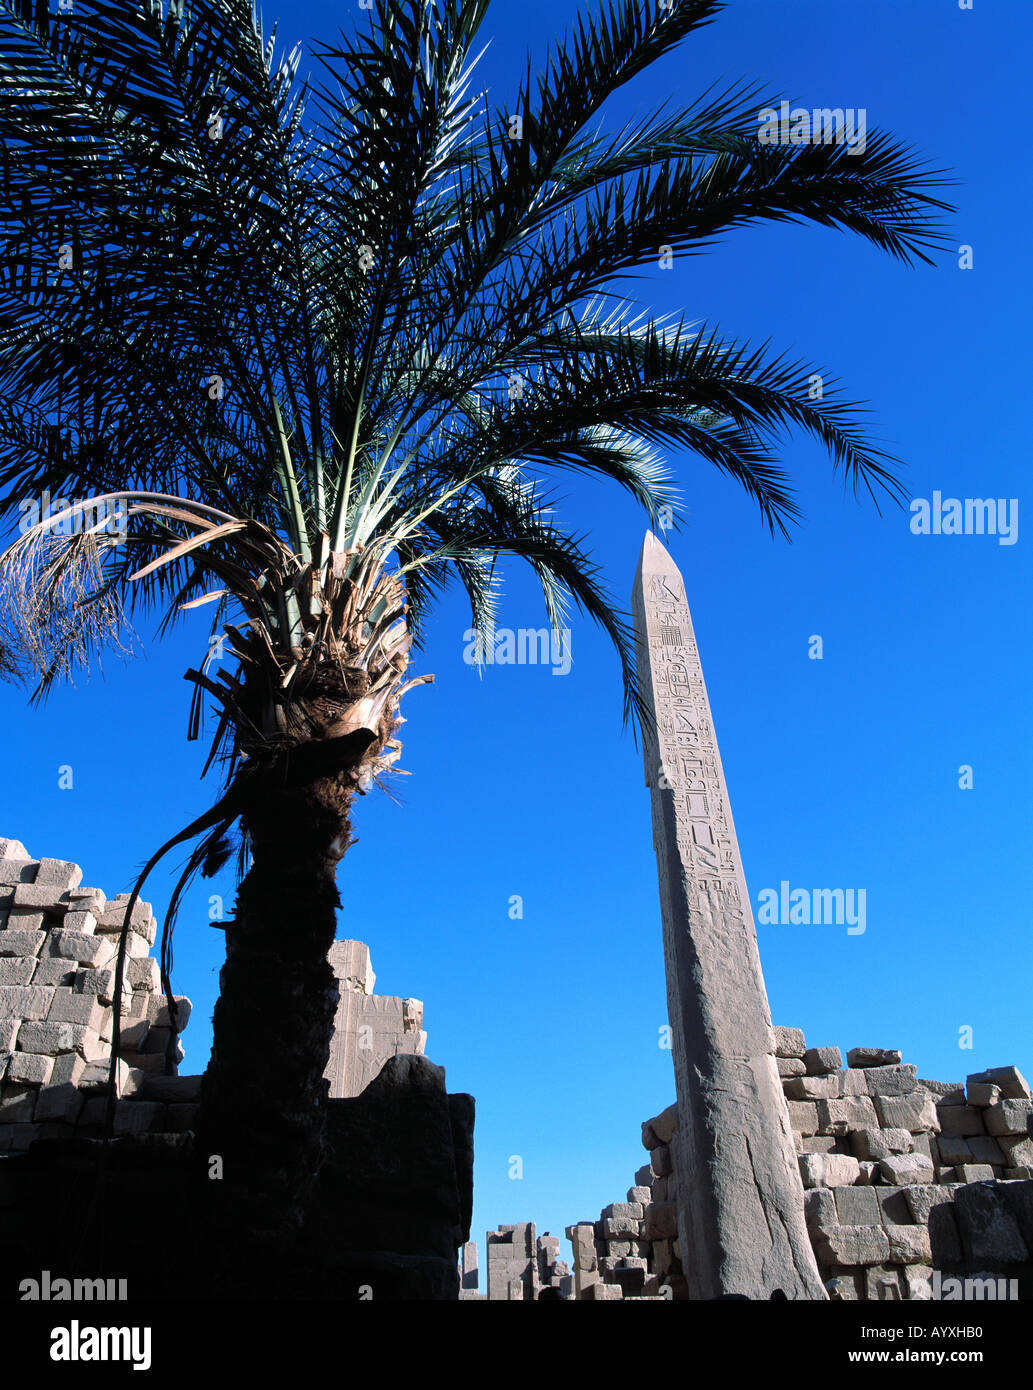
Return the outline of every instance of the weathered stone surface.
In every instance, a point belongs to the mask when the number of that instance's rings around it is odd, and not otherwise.
[[[800,1058],[790,1058],[776,1057],[776,1065],[778,1073],[781,1078],[790,1078],[804,1075],[806,1070],[804,1063]]]
[[[35,958],[12,957],[0,957],[0,987],[13,985],[18,986],[28,985],[32,979],[36,965]]]
[[[644,1237],[649,1240],[670,1239],[678,1234],[678,1208],[674,1202],[653,1203],[646,1210],[642,1230]]]
[[[972,1156],[972,1162],[979,1164],[989,1164],[993,1166],[1002,1166],[1006,1161],[1000,1144],[997,1139],[987,1135],[969,1137],[968,1142]]]
[[[71,989],[60,987],[53,990],[47,1015],[47,1022],[64,1022],[85,1026],[99,1032],[110,1015],[110,1011],[103,1006],[94,994],[80,994]]]
[[[0,932],[0,957],[17,957],[24,958],[35,957],[46,938],[46,933],[41,930],[20,930],[9,927]]]
[[[640,1220],[636,1218],[621,1217],[617,1218],[605,1218],[602,1223],[604,1238],[608,1240],[617,1240],[623,1237],[629,1238],[638,1237],[640,1229]]]
[[[1003,1099],[997,1103],[992,1103],[982,1112],[987,1131],[991,1135],[1027,1135],[1030,1117],[1033,1113],[1033,1104],[1028,1100]]]
[[[913,1224],[913,1219],[907,1197],[908,1188],[882,1184],[872,1189],[877,1199],[881,1221],[885,1226]]]
[[[910,1154],[906,1155],[892,1155],[880,1160],[879,1167],[885,1181],[895,1186],[905,1186],[918,1183],[927,1184],[933,1180],[933,1164],[922,1155]]]
[[[864,1074],[869,1096],[896,1096],[907,1095],[917,1090],[916,1071],[915,1065],[898,1065],[874,1066],[865,1069]]]
[[[77,966],[75,962],[65,959],[47,956],[39,956],[35,962],[35,969],[32,979],[33,985],[50,987],[63,986],[74,989],[77,975]]]
[[[678,1126],[678,1113],[676,1104],[672,1104],[649,1122],[654,1133],[661,1144],[669,1144],[675,1130]]]
[[[838,1213],[837,1192],[824,1186],[804,1191],[804,1200],[805,1220],[808,1229],[813,1234],[823,1227],[830,1227],[842,1223]]]
[[[940,1122],[940,1134],[947,1136],[957,1136],[962,1137],[985,1133],[982,1110],[966,1105],[939,1105],[937,1109]]]
[[[842,1056],[839,1047],[821,1047],[808,1049],[805,1053],[803,1059],[808,1075],[825,1075],[839,1070],[842,1066]]]
[[[627,1199],[629,1203],[638,1203],[643,1207],[652,1200],[652,1192],[649,1186],[641,1185],[637,1185],[627,1190]]]
[[[929,1232],[923,1227],[916,1224],[907,1225],[887,1225],[885,1229],[889,1240],[889,1249],[888,1262],[892,1264],[931,1264],[931,1249]]]
[[[13,906],[49,910],[59,912],[66,908],[68,903],[67,891],[61,889],[56,885],[27,883],[21,882],[14,888]]]
[[[895,1096],[876,1095],[873,1100],[881,1124],[888,1128],[906,1129],[910,1132],[936,1132],[941,1128],[934,1100],[925,1092],[918,1090],[911,1094]]]
[[[834,1192],[835,1206],[839,1224],[846,1226],[872,1226],[880,1224],[881,1218],[879,1201],[874,1188],[870,1187],[852,1185],[835,1187]]]
[[[967,1097],[969,1105],[975,1107],[985,1107],[995,1105],[1000,1098],[1001,1093],[999,1087],[991,1083],[986,1082],[968,1081],[967,1086]]]
[[[839,1093],[841,1097],[869,1096],[865,1072],[861,1070],[844,1069],[837,1072],[839,1083]]]
[[[804,1101],[813,1101],[838,1098],[840,1085],[838,1076],[833,1074],[822,1076],[806,1076],[786,1079],[782,1082],[786,1097],[791,1100]]]
[[[103,968],[111,962],[115,955],[115,948],[111,941],[97,935],[57,929],[49,934],[49,948],[52,955],[69,959],[91,968]]]
[[[965,1254],[971,1260],[993,1266],[1002,1263],[1027,1261],[1031,1256],[1015,1219],[993,1184],[981,1183],[959,1188],[955,1195],[954,1210]]]
[[[833,1227],[824,1233],[824,1242],[832,1261],[837,1264],[863,1266],[880,1264],[889,1260],[890,1244],[886,1231],[880,1224],[866,1226],[852,1226],[842,1225]]]
[[[168,1002],[163,995],[147,999],[147,1019],[152,1027],[172,1027],[173,1023]],[[174,995],[176,1010],[175,1030],[181,1033],[187,1025],[192,1008],[191,1001],[184,996]]]
[[[913,1136],[905,1129],[887,1129],[870,1128],[853,1131],[850,1136],[850,1142],[854,1155],[859,1159],[876,1161],[891,1155],[911,1152],[913,1147]]]
[[[5,1081],[28,1086],[43,1086],[48,1082],[53,1066],[53,1059],[48,1056],[26,1052],[17,1052],[11,1055],[5,1075]]]
[[[804,1188],[831,1187],[856,1183],[859,1176],[858,1160],[846,1155],[824,1154],[805,1154],[798,1155],[799,1167]]]
[[[650,787],[659,875],[672,1045],[680,1126],[671,1145],[680,1199],[680,1238],[690,1297],[703,1300],[728,1291],[765,1299],[777,1287],[791,1298],[826,1298],[803,1222],[801,1184],[775,1060],[776,1043],[761,972],[754,923],[683,581],[667,551],[653,535],[646,535],[633,593],[639,679],[647,707],[643,743],[646,783]]]
[[[788,1107],[791,1127],[795,1131],[805,1136],[816,1134],[818,1129],[817,1106],[815,1102],[795,1101],[789,1100]]]
[[[970,1163],[974,1161],[969,1139],[941,1133],[937,1139],[937,1147],[941,1163],[948,1166],[952,1166],[962,1163]]]
[[[774,1030],[776,1057],[786,1059],[803,1059],[807,1049],[803,1030],[783,1027],[775,1025]]]
[[[76,863],[45,857],[39,860],[34,880],[37,885],[55,886],[62,890],[78,888],[82,878],[82,870]]]
[[[619,1285],[607,1284],[596,1282],[588,1285],[583,1289],[582,1298],[587,1301],[618,1301],[623,1299],[623,1291]]]
[[[992,1165],[986,1164],[972,1164],[957,1164],[954,1170],[957,1176],[958,1181],[966,1184],[992,1181],[995,1176]]]
[[[848,1050],[847,1063],[850,1068],[865,1068],[899,1064],[902,1060],[901,1053],[897,1050],[866,1047],[859,1047]]]
[[[878,1118],[871,1100],[866,1097],[854,1097],[840,1100],[822,1100],[817,1102],[818,1132],[825,1134],[845,1135],[852,1130],[861,1129],[875,1129],[878,1125]]]
[[[1008,1099],[1028,1100],[1032,1098],[1029,1085],[1016,1066],[990,1068],[983,1072],[970,1075],[966,1080],[995,1084],[999,1087],[1003,1098]]]
[[[1033,1167],[1033,1139],[1020,1135],[1001,1135],[997,1142],[1004,1155],[1004,1162],[1010,1167]]]
[[[25,1020],[35,1021],[45,1017],[51,1005],[54,991],[50,989],[33,986],[0,986],[0,1014]]]

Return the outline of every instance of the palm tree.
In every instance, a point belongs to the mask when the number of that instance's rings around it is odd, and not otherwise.
[[[223,865],[236,835],[244,856],[203,1097],[202,1147],[249,1171],[278,1223],[296,1220],[319,1158],[335,985],[325,957],[336,930],[336,867],[350,844],[353,799],[394,768],[401,698],[415,683],[409,664],[426,614],[446,582],[462,583],[479,633],[493,629],[499,557],[518,557],[534,569],[554,629],[573,606],[607,631],[620,660],[626,716],[640,714],[630,632],[577,538],[558,524],[544,483],[563,469],[608,477],[639,501],[655,528],[678,496],[657,446],[689,448],[746,488],[768,527],[786,534],[798,511],[773,447],[786,426],[816,435],[855,492],[900,499],[892,458],[865,442],[852,406],[829,387],[812,400],[812,366],[720,338],[711,327],[654,320],[617,292],[618,280],[664,253],[698,253],[729,229],[758,220],[811,221],[856,233],[905,263],[926,261],[941,243],[937,173],[884,133],[870,132],[863,153],[839,143],[778,146],[757,141],[759,92],[740,85],[608,131],[596,119],[612,94],[720,11],[720,0],[612,0],[566,38],[503,108],[470,85],[487,0],[375,0],[354,37],[318,49],[320,82],[297,81],[298,51],[280,57],[243,0],[60,0],[65,9],[0,0],[3,69],[0,306],[0,488],[6,513],[46,492],[68,506],[23,528],[1,559],[3,663],[9,674],[37,679],[36,697],[124,630],[136,611],[161,613],[160,634],[184,611],[208,603],[237,669],[214,668],[211,648],[195,670],[189,737],[216,719],[206,769],[220,764],[225,780],[216,804],[170,843],[194,842],[170,911],[191,874]],[[162,936],[166,986],[171,915]]]

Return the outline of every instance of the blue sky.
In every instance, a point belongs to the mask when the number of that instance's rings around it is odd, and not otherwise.
[[[790,544],[769,538],[747,498],[692,456],[671,456],[686,502],[686,526],[667,542],[685,577],[752,898],[780,884],[866,890],[866,932],[849,936],[844,926],[759,926],[760,950],[774,1021],[804,1028],[810,1044],[898,1046],[923,1076],[949,1079],[1012,1062],[1033,1075],[1026,1007],[1031,949],[1030,570],[1026,512],[1029,293],[1026,64],[1033,28],[1028,0],[861,0],[849,6],[811,0],[732,0],[722,18],[625,90],[611,108],[614,123],[669,96],[687,104],[711,84],[753,78],[802,106],[865,107],[869,126],[887,127],[958,178],[952,244],[972,246],[973,269],[959,269],[957,254],[909,271],[844,233],[767,224],[742,230],[713,252],[643,274],[636,293],[658,312],[679,312],[824,365],[873,408],[873,432],[908,465],[903,478],[913,496],[1018,498],[1019,537],[911,535],[907,514],[855,504],[816,447],[795,437],[784,448],[807,517]],[[548,666],[494,666],[481,677],[461,659],[468,619],[457,594],[438,609],[418,666],[436,681],[409,694],[398,802],[373,794],[357,807],[358,843],[341,866],[339,935],[369,942],[379,991],[422,998],[431,1058],[477,1100],[474,1239],[499,1223],[530,1219],[555,1234],[623,1196],[643,1158],[638,1125],[674,1099],[671,1055],[657,1046],[666,1006],[655,868],[640,752],[622,724],[618,667],[605,638],[575,621],[571,673],[555,676]],[[151,850],[205,808],[215,789],[197,781],[204,754],[184,739],[189,692],[181,673],[203,655],[208,619],[199,613],[161,647],[141,625],[139,660],[117,661],[33,711],[19,690],[0,688],[6,742],[1,833],[22,839],[32,854],[73,858],[108,895],[127,888]],[[175,986],[194,1000],[184,1071],[205,1067],[223,938],[207,924],[207,894],[234,891],[226,878],[190,894],[177,933]],[[493,41],[478,73],[501,102],[530,53],[537,60],[578,9],[571,0],[496,0],[481,32]],[[645,521],[613,490],[563,479],[561,517],[583,533],[626,607]],[[357,5],[295,0],[281,28],[284,38],[324,37],[362,17]],[[528,577],[511,570],[502,622],[517,629],[545,621]],[[161,909],[175,876],[172,862],[148,894]],[[811,636],[822,636],[823,660],[808,659]],[[62,765],[73,767],[73,788],[58,789]],[[958,788],[961,765],[972,766],[972,789]],[[523,919],[509,917],[513,895],[523,898]]]

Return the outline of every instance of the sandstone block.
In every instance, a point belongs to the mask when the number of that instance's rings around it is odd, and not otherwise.
[[[985,1129],[982,1110],[968,1105],[937,1106],[940,1123],[940,1134],[962,1137],[985,1133]]]
[[[959,1189],[955,1196],[954,1209],[964,1250],[969,1260],[992,1267],[1005,1263],[1029,1261],[1030,1253],[1016,1220],[999,1191],[993,1186],[976,1185]]]
[[[0,861],[24,862],[31,859],[23,844],[18,840],[11,838],[0,838]]]
[[[820,1047],[808,1049],[805,1053],[803,1059],[808,1075],[817,1076],[838,1071],[842,1066],[842,1056],[839,1047]]]
[[[1013,1168],[1022,1167],[1033,1167],[1033,1139],[1018,1135],[1001,1135],[997,1142],[1003,1152],[1005,1164]]]
[[[103,968],[111,962],[115,955],[115,948],[109,940],[97,935],[57,929],[50,933],[49,949],[52,956],[70,959],[92,968]]]
[[[1005,1163],[1005,1158],[998,1140],[988,1135],[982,1136],[973,1136],[967,1140],[972,1154],[972,1162],[979,1164],[990,1164],[998,1167]]]
[[[51,988],[58,986],[74,987],[77,971],[76,963],[69,960],[42,955],[35,960],[35,968],[32,980],[33,985]]]
[[[27,985],[32,979],[36,965],[35,957],[12,957],[0,957],[0,987],[12,985],[17,986]]]
[[[54,1059],[48,1090],[61,1086],[70,1086],[77,1087],[88,1063],[74,1051],[64,1051]],[[62,1027],[66,1025],[44,1025],[50,1027]]]
[[[848,1068],[841,1070],[837,1073],[840,1084],[840,1094],[842,1097],[869,1096],[866,1075],[863,1070],[853,1070]]]
[[[652,1192],[650,1186],[640,1186],[636,1185],[628,1190],[627,1199],[628,1203],[636,1203],[644,1207],[647,1204],[652,1201]]]
[[[23,1050],[40,1054],[50,1055],[74,1051],[74,1039],[71,1025],[63,1023],[55,1023],[32,1021],[26,1021],[21,1024],[18,1035],[19,1043]]]
[[[914,1224],[910,1207],[907,1201],[908,1188],[881,1185],[871,1189],[872,1193],[876,1196],[879,1210],[879,1219],[884,1226]]]
[[[96,934],[96,916],[87,909],[80,909],[73,906],[64,916],[62,925],[63,929],[89,935]]]
[[[173,1027],[169,1006],[165,996],[161,996],[150,998],[147,1003],[147,1017],[152,1027]],[[173,996],[177,1009],[177,1014],[175,1027],[177,1032],[182,1032],[188,1023],[192,1006],[190,1000],[184,996]]]
[[[13,929],[9,926],[0,933],[0,957],[35,958],[47,936],[43,930],[29,930]]]
[[[617,1301],[623,1299],[623,1291],[619,1285],[607,1284],[596,1282],[583,1287],[582,1296],[583,1301]]]
[[[677,1103],[669,1106],[649,1122],[655,1135],[661,1144],[669,1144],[674,1131],[678,1126]]]
[[[798,1155],[802,1182],[805,1188],[830,1187],[853,1184],[857,1181],[859,1174],[858,1160],[846,1155],[802,1153]]]
[[[82,878],[82,869],[76,864],[51,858],[43,858],[39,861],[34,882],[39,885],[55,886],[63,890],[77,888]]]
[[[11,1055],[5,1077],[7,1082],[28,1086],[45,1086],[49,1080],[53,1064],[52,1057],[28,1052],[17,1052]]]
[[[0,991],[0,1016],[5,1016],[34,1021],[45,1017],[50,1007],[54,991],[49,989],[33,986],[1,986]]]
[[[9,1052],[14,1050],[16,1040],[21,1020],[9,1017],[2,1017],[0,1021],[0,1052]]]
[[[947,1166],[952,1166],[962,1163],[970,1163],[974,1160],[969,1139],[951,1135],[945,1135],[941,1133],[937,1139],[938,1152],[941,1163]]]
[[[672,1160],[669,1146],[660,1146],[652,1150],[651,1157],[651,1170],[656,1177],[666,1177],[672,1172]]]
[[[870,1301],[901,1301],[903,1297],[903,1281],[897,1268],[881,1265],[868,1268],[864,1272],[866,1299]]]
[[[126,977],[132,988],[144,988],[157,993],[161,988],[160,970],[158,961],[150,956],[146,956],[128,959],[126,969]]]
[[[650,1165],[646,1164],[639,1168],[634,1175],[634,1181],[636,1186],[650,1186],[654,1176]],[[569,1227],[568,1229],[568,1239],[569,1237]]]
[[[995,1177],[992,1165],[978,1164],[959,1164],[954,1168],[959,1182],[964,1184],[989,1182]]]
[[[975,1107],[985,1107],[995,1105],[1000,1098],[1000,1088],[992,1083],[984,1082],[969,1081],[966,1086],[968,1105]]]
[[[4,929],[8,931],[20,931],[31,932],[48,930],[52,924],[52,920],[44,911],[23,907],[13,907],[8,904],[5,909],[5,919]]]
[[[804,1101],[839,1098],[839,1079],[836,1074],[822,1076],[805,1076],[786,1079],[782,1084],[786,1097],[791,1100]]]
[[[879,1129],[875,1127],[855,1130],[850,1136],[850,1142],[855,1156],[859,1159],[876,1161],[891,1155],[911,1152],[913,1147],[913,1136],[905,1129]]]
[[[0,1124],[28,1123],[33,1119],[37,1094],[36,1088],[4,1082],[0,1094]]]
[[[850,1068],[865,1068],[899,1064],[902,1060],[901,1053],[896,1050],[865,1047],[859,1047],[848,1050],[847,1057],[847,1063]]]
[[[677,1236],[678,1222],[676,1203],[671,1202],[655,1203],[646,1208],[642,1230],[643,1237],[650,1240],[671,1239]]]
[[[1027,1135],[1029,1122],[1033,1109],[1033,1102],[1026,1100],[1004,1099],[990,1105],[982,1112],[987,1131],[991,1135]]]
[[[804,1205],[806,1225],[812,1236],[822,1228],[848,1223],[842,1223],[838,1213],[838,1205],[836,1192],[823,1186],[804,1191]],[[839,1190],[847,1191],[852,1189],[843,1188]]]
[[[9,886],[15,886],[33,881],[36,866],[35,861],[2,857],[0,861],[0,885]]]
[[[878,1125],[878,1118],[871,1100],[866,1097],[853,1097],[848,1099],[830,1100],[821,1100],[817,1102],[817,1115],[819,1132],[825,1134],[846,1135],[849,1131],[861,1129],[875,1129]]]
[[[858,1227],[879,1225],[882,1220],[879,1203],[875,1188],[865,1186],[851,1185],[834,1188],[834,1197],[838,1224],[847,1227]]]
[[[615,1218],[604,1218],[602,1223],[604,1238],[609,1240],[638,1237],[640,1228],[640,1218],[617,1217]]]
[[[1030,1086],[1016,1066],[992,1068],[980,1073],[972,1074],[967,1081],[986,1082],[997,1085],[1000,1089],[1002,1097],[1006,1099],[1031,1100]]]
[[[864,1185],[873,1185],[879,1181],[879,1165],[877,1161],[865,1160],[859,1160],[859,1171],[858,1183]]]
[[[100,1032],[102,1027],[110,1013],[93,994],[80,994],[71,989],[59,987],[52,991],[52,998],[47,1016],[47,1022],[64,1022],[84,1026]]]
[[[873,1097],[875,1107],[882,1125],[888,1128],[905,1129],[912,1133],[940,1131],[940,1123],[934,1102],[930,1094],[917,1089],[913,1094],[893,1096],[877,1095]]]
[[[805,1074],[806,1068],[802,1059],[776,1057],[777,1074],[782,1078],[801,1076]]]
[[[22,882],[14,888],[13,906],[48,911],[59,914],[67,909],[68,901],[67,890],[60,889],[57,885],[28,883]]]
[[[866,1266],[880,1264],[888,1260],[890,1252],[890,1244],[885,1230],[881,1225],[859,1226],[839,1225],[824,1232],[824,1246],[833,1262],[842,1265]]]
[[[917,1090],[916,1068],[913,1064],[901,1065],[874,1066],[866,1069],[864,1073],[869,1096],[897,1096],[907,1095]]]
[[[879,1167],[885,1182],[895,1186],[907,1186],[918,1183],[927,1184],[933,1180],[933,1164],[923,1155],[910,1154],[906,1155],[891,1155],[880,1160]]]
[[[803,1030],[775,1026],[773,1030],[776,1044],[776,1057],[802,1059],[807,1051]]]
[[[817,1103],[813,1102],[794,1101],[790,1100],[788,1106],[791,1128],[800,1134],[805,1136],[817,1134],[818,1129]]]

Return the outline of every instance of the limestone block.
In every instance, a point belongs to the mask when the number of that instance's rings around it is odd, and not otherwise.
[[[803,1059],[776,1057],[776,1063],[778,1074],[782,1079],[805,1075],[806,1069]]]
[[[39,885],[56,886],[63,890],[77,888],[82,878],[82,869],[74,863],[45,857],[39,860],[34,882]]]
[[[805,1188],[830,1187],[853,1184],[857,1181],[859,1174],[858,1160],[846,1155],[801,1153],[798,1157],[802,1181]]]
[[[962,1137],[985,1133],[983,1117],[983,1113],[980,1109],[966,1105],[937,1106],[940,1122],[940,1134]]]
[[[960,1164],[955,1166],[955,1172],[959,1181],[964,1184],[975,1183],[981,1183],[993,1180],[995,1176],[991,1165],[981,1164]]]
[[[64,1022],[84,1026],[100,1032],[107,1017],[110,1013],[93,994],[80,994],[71,989],[60,987],[53,990],[47,1017],[47,1022]]]
[[[991,1135],[1027,1135],[1030,1117],[1033,1112],[1033,1102],[1026,1100],[1003,1099],[997,1103],[992,1103],[982,1112],[987,1131]]]
[[[802,1059],[807,1051],[803,1030],[775,1026],[773,1029],[776,1047],[775,1055],[779,1058],[793,1058]]]
[[[924,1155],[914,1154],[906,1155],[890,1155],[880,1160],[879,1165],[881,1175],[887,1183],[896,1186],[906,1186],[918,1183],[928,1184],[933,1180],[933,1165]]]
[[[850,1142],[854,1155],[859,1159],[876,1161],[891,1155],[911,1152],[913,1148],[913,1136],[905,1129],[889,1129],[867,1128],[856,1130],[850,1134]]]
[[[881,1264],[889,1260],[890,1244],[886,1231],[881,1225],[855,1226],[839,1225],[824,1231],[824,1246],[834,1263],[842,1265],[864,1266]]]
[[[994,1186],[975,1185],[959,1189],[955,1197],[954,1208],[963,1247],[967,1258],[975,1262],[989,1266],[1029,1260],[1030,1253],[1014,1216]]]
[[[854,1097],[845,1099],[817,1101],[817,1112],[819,1133],[826,1134],[844,1135],[853,1130],[878,1128],[878,1118],[871,1100],[866,1097]]]
[[[46,1017],[52,1001],[54,990],[33,986],[2,986],[0,990],[0,1015],[35,1021]]]
[[[933,1098],[921,1089],[909,1095],[889,1096],[877,1095],[873,1098],[875,1107],[882,1125],[888,1128],[905,1129],[912,1133],[940,1131],[940,1124]]]
[[[62,925],[63,929],[89,935],[96,934],[96,916],[90,911],[86,909],[70,908],[63,918]]]
[[[1006,1099],[1031,1100],[1030,1086],[1016,1066],[987,1069],[983,1072],[970,1075],[967,1081],[986,1082],[997,1085],[1000,1089],[1002,1097]]]
[[[0,957],[0,987],[12,985],[17,986],[23,986],[29,984],[33,977],[36,965],[35,958],[31,957]]]
[[[985,1107],[995,1105],[1000,1098],[1001,1093],[999,1087],[991,1083],[986,1082],[968,1081],[967,1086],[967,1098],[969,1106],[978,1107]]]
[[[57,929],[50,933],[49,950],[52,956],[70,959],[92,968],[105,968],[115,957],[115,948],[112,942],[102,936]]]
[[[803,1056],[807,1074],[812,1076],[825,1075],[839,1070],[842,1066],[842,1056],[839,1047],[821,1047],[808,1049]]]
[[[76,962],[65,959],[43,955],[36,959],[32,985],[50,987],[63,986],[74,988],[77,972]]]
[[[1033,1139],[1018,1135],[1001,1135],[997,1142],[1003,1152],[1005,1163],[1012,1168],[1024,1167],[1033,1167]]]
[[[28,1123],[32,1121],[38,1092],[36,1088],[4,1082],[0,1091],[0,1124]]]
[[[46,938],[46,933],[41,930],[29,930],[13,929],[9,926],[0,933],[0,957],[35,958]]]
[[[837,1223],[845,1227],[878,1225],[882,1221],[879,1202],[874,1188],[853,1185],[834,1188],[834,1195]]]
[[[645,1211],[642,1233],[648,1240],[671,1239],[677,1236],[678,1226],[677,1204],[671,1202],[651,1204]]]
[[[68,901],[68,893],[57,885],[28,883],[22,882],[15,887],[12,901],[14,906],[60,913],[67,909]]]
[[[868,1068],[899,1064],[902,1059],[901,1053],[895,1050],[865,1047],[859,1047],[848,1050],[847,1063],[849,1068]]]
[[[783,1083],[784,1093],[789,1100],[812,1101],[839,1098],[839,1077],[834,1073],[829,1075],[788,1078]]]
[[[907,1199],[908,1188],[885,1185],[880,1185],[870,1190],[877,1198],[880,1220],[884,1226],[913,1224],[913,1219]]]
[[[869,1096],[898,1096],[907,1095],[917,1090],[916,1068],[913,1064],[870,1067],[864,1071]]]
[[[787,1101],[791,1128],[798,1133],[805,1136],[814,1135],[818,1132],[818,1115],[816,1102],[797,1101]]]
[[[49,1080],[54,1060],[48,1056],[27,1052],[17,1052],[11,1055],[5,1076],[7,1082],[28,1086],[45,1086]]]

